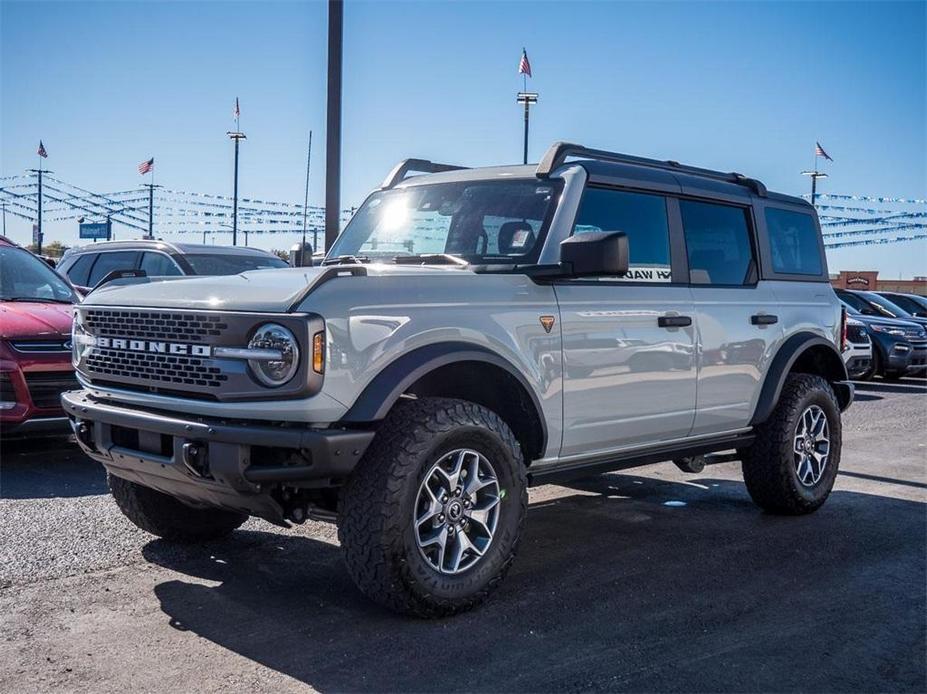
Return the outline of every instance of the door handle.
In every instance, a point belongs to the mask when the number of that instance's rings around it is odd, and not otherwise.
[[[687,316],[672,315],[674,316],[662,316],[658,317],[658,327],[668,328],[687,327],[692,324],[692,318]]]
[[[751,316],[751,323],[754,325],[770,325],[778,323],[778,318],[776,315],[766,314],[756,314]]]

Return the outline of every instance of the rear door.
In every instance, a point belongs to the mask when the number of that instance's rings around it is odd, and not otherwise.
[[[561,457],[592,455],[635,445],[682,438],[689,433],[695,414],[696,392],[695,326],[691,293],[682,274],[684,249],[671,242],[671,217],[676,212],[675,201],[662,195],[591,186],[584,192],[573,232],[622,231],[628,235],[631,271],[626,278],[571,279],[554,283],[560,310],[563,346],[563,388],[564,430]]]
[[[760,282],[751,207],[683,198],[679,203],[686,248],[689,277],[699,333],[699,357],[696,413],[691,435],[718,433],[746,427],[752,417],[767,366],[782,331],[775,298],[767,282]]]

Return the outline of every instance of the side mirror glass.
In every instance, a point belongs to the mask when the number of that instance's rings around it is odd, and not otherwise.
[[[629,269],[629,245],[627,235],[623,232],[616,231],[612,232],[593,232],[577,234],[560,243],[561,255],[560,261],[564,275],[575,277],[592,276],[625,276]]]

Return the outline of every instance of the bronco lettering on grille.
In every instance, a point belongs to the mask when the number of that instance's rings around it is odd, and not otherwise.
[[[94,346],[104,348],[161,354],[166,354],[201,357],[212,357],[212,347],[208,345],[189,344],[110,337],[92,337]]]

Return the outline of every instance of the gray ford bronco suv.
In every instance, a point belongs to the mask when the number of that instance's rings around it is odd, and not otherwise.
[[[824,503],[834,483],[841,455],[841,413],[854,399],[841,355],[844,317],[829,280],[815,209],[800,199],[770,192],[757,179],[559,143],[550,148],[539,165],[468,169],[418,160],[403,161],[361,206],[319,267],[265,270],[224,277],[118,279],[96,290],[78,307],[73,329],[74,361],[83,390],[66,393],[62,401],[83,451],[106,467],[115,502],[136,526],[171,541],[202,541],[228,534],[253,515],[284,527],[312,518],[336,522],[349,573],[364,594],[393,609],[425,616],[452,614],[479,604],[501,580],[514,559],[526,514],[528,486],[667,460],[695,473],[707,462],[740,460],[748,492],[760,507],[777,514],[808,514]]]

